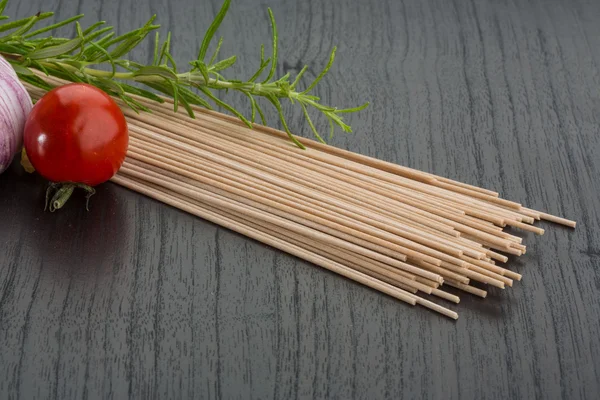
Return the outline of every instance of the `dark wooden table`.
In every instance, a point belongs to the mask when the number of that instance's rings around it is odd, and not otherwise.
[[[275,250],[111,184],[102,186],[87,213],[78,199],[56,214],[42,212],[43,180],[23,173],[17,164],[0,177],[0,397],[10,399],[175,398],[301,398],[376,399],[381,398],[506,399],[598,398],[600,387],[600,217],[600,1],[329,0],[325,1],[235,0],[223,26],[223,55],[238,54],[235,72],[248,77],[257,65],[260,44],[270,41],[266,6],[272,7],[280,27],[281,60],[277,74],[294,73],[306,62],[310,78],[322,68],[333,45],[339,45],[337,62],[317,92],[329,103],[344,107],[371,100],[371,108],[348,118],[356,132],[334,136],[334,145],[501,191],[502,196],[580,221],[576,231],[544,223],[545,237],[526,236],[529,252],[511,264],[525,279],[506,291],[492,290],[485,301],[463,294],[456,323],[418,307],[410,307]],[[176,59],[182,63],[195,58],[199,42],[221,2],[150,0],[11,0],[7,13],[23,18],[41,10],[55,10],[61,19],[83,11],[86,25],[104,18],[122,31],[142,24],[153,12],[173,34]],[[299,109],[289,106],[285,110],[295,131],[309,134]],[[150,43],[132,52],[135,59],[149,61]],[[233,98],[234,105],[246,107],[244,99]]]

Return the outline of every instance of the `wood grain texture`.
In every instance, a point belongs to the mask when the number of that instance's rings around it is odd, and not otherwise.
[[[269,40],[266,6],[272,7],[280,28],[281,60],[277,73],[297,72],[304,63],[309,64],[309,79],[320,71],[333,44],[339,47],[335,66],[317,91],[328,103],[347,107],[369,100],[373,106],[349,119],[355,133],[335,135],[333,145],[500,191],[507,198],[580,221],[576,231],[545,224],[546,236],[526,235],[528,254],[510,263],[525,279],[510,290],[491,290],[486,301],[463,294],[457,322],[403,304],[231,232],[110,184],[101,187],[88,213],[78,199],[56,215],[42,212],[43,180],[23,174],[16,163],[0,180],[0,397],[9,399],[166,398],[280,399],[303,398],[373,399],[385,398],[514,399],[598,398],[600,387],[600,192],[600,3],[596,1],[461,0],[331,0],[327,1],[235,0],[221,30],[225,40],[221,55],[239,54],[235,72],[249,77],[258,63],[259,45]],[[174,52],[179,63],[194,58],[205,29],[220,6],[220,1],[166,0],[11,0],[7,13],[19,18],[43,10],[55,10],[60,18],[84,11],[86,24],[103,18],[123,30],[143,23],[153,12],[174,35]],[[290,125],[299,133],[309,132],[299,109],[286,105]],[[150,59],[150,43],[132,52],[139,61]],[[235,106],[245,107],[244,99],[234,97]],[[269,111],[268,118],[275,125],[276,115]]]

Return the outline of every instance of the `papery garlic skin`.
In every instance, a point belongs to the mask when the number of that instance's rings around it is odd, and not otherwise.
[[[20,81],[11,65],[0,55],[0,173],[4,172],[11,162],[13,158],[22,148],[23,135],[23,131],[26,119],[32,108],[32,102],[30,97],[26,90]]]

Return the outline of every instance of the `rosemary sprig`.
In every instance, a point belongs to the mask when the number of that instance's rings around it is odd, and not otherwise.
[[[351,132],[351,128],[343,122],[341,114],[359,111],[367,107],[368,103],[355,108],[339,109],[321,104],[319,97],[309,94],[332,66],[336,49],[334,48],[325,68],[304,91],[297,91],[296,86],[307,68],[303,68],[292,82],[288,74],[278,79],[273,78],[278,64],[277,29],[272,11],[268,9],[272,30],[273,48],[271,57],[266,59],[261,45],[261,60],[257,72],[247,81],[228,79],[223,75],[237,60],[235,56],[218,60],[222,37],[213,55],[207,60],[207,52],[215,34],[226,14],[231,0],[225,0],[220,10],[204,36],[197,59],[188,63],[192,67],[186,72],[179,71],[170,50],[171,34],[161,43],[154,15],[144,26],[116,37],[115,31],[102,20],[83,30],[78,21],[84,15],[79,15],[50,25],[39,27],[41,21],[51,17],[53,13],[39,13],[30,17],[0,24],[0,54],[11,63],[22,80],[46,90],[52,87],[32,70],[38,70],[45,74],[74,82],[84,82],[97,86],[111,95],[121,99],[136,111],[149,111],[131,96],[140,96],[159,102],[163,101],[155,92],[173,97],[175,110],[182,105],[193,119],[194,114],[190,104],[211,108],[211,103],[230,111],[251,128],[257,111],[264,125],[264,114],[256,100],[256,96],[265,98],[274,106],[289,137],[298,147],[305,148],[290,132],[282,110],[282,99],[299,103],[311,129],[318,140],[324,141],[309,116],[309,108],[316,109],[327,118],[331,128],[336,125],[346,132]],[[153,63],[149,65],[140,64],[125,57],[152,32],[156,32]],[[251,108],[250,120],[232,106],[215,96],[214,90],[232,90],[243,93],[249,100]],[[57,28],[75,24],[77,36],[73,38],[39,37]],[[0,0],[0,21],[8,19],[3,13],[8,0]],[[145,85],[147,90],[129,84],[136,83]],[[266,70],[268,75],[262,80],[258,81]]]

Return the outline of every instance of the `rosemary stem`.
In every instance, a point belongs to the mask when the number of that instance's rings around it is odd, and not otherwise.
[[[319,104],[309,99],[301,93],[292,90],[286,91],[274,83],[233,82],[211,78],[207,82],[201,73],[189,72],[177,74],[178,82],[184,84],[195,87],[201,86],[219,90],[228,89],[232,89],[247,93],[256,96],[274,96],[280,98],[290,98],[314,106],[319,106]],[[79,69],[69,64],[61,62],[57,60],[39,62],[42,65],[49,68],[58,65],[67,70],[76,74],[80,73],[98,78],[109,78],[127,81],[127,80],[139,82],[164,82],[164,78],[156,75],[137,75],[133,72],[116,72],[100,70],[88,67]]]

